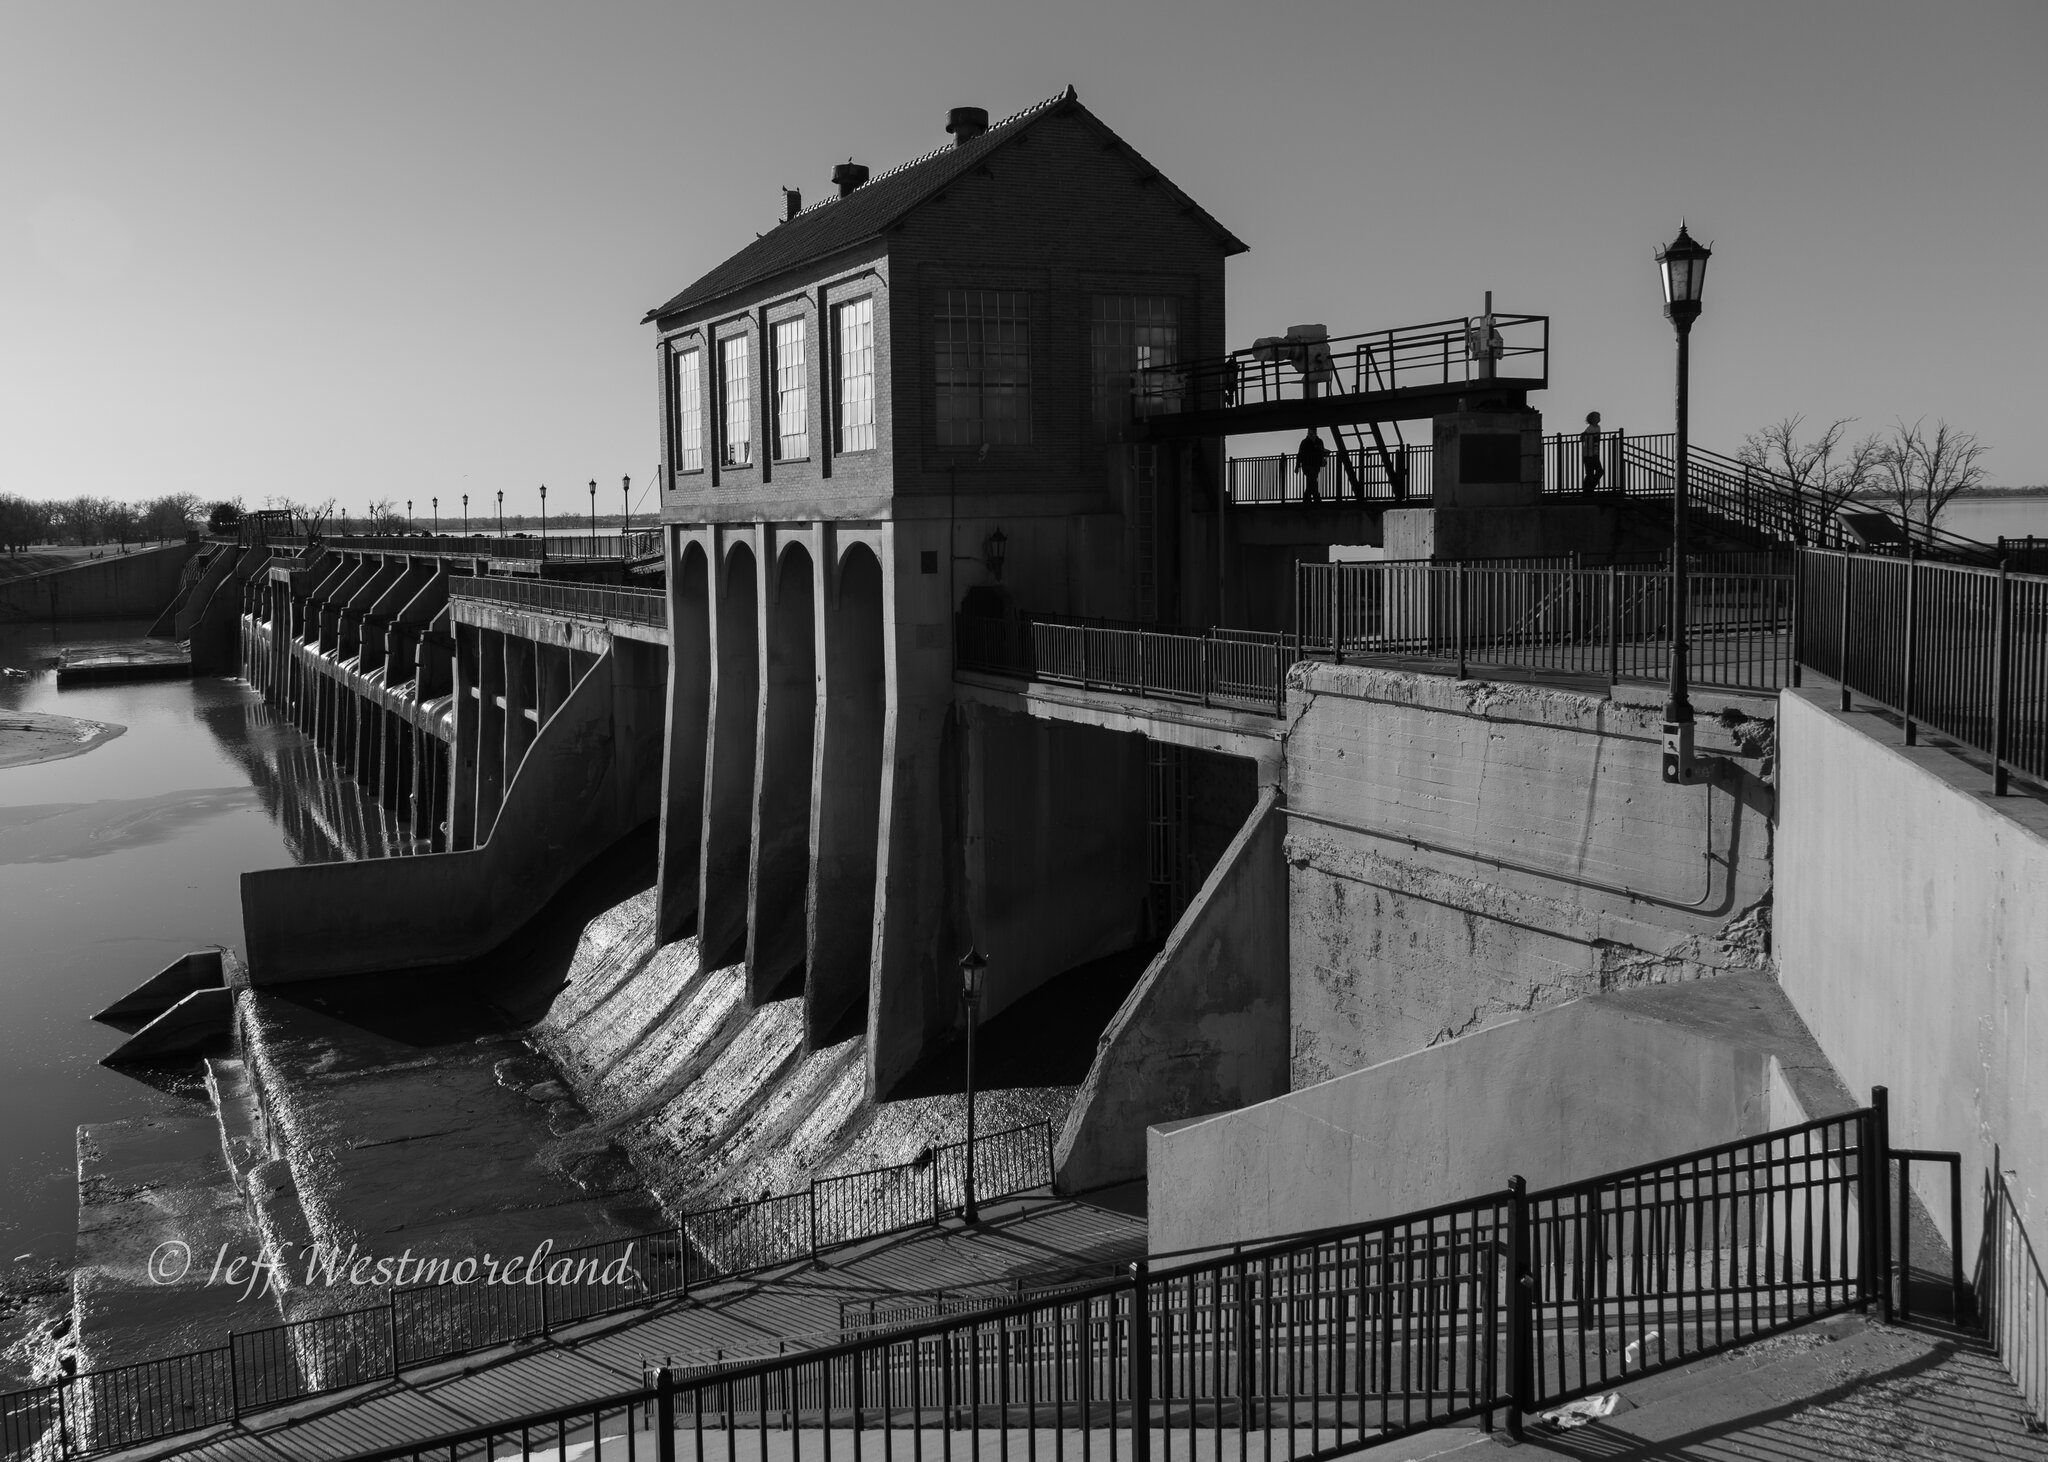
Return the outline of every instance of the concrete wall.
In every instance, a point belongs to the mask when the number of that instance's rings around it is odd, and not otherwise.
[[[179,593],[185,564],[200,548],[196,541],[133,552],[0,582],[0,622],[142,618],[154,619]]]
[[[1287,887],[1277,790],[1268,788],[1208,876],[1197,897],[1098,1042],[1097,1055],[1063,1129],[1055,1155],[1060,1191],[1075,1192],[1144,1176],[1147,1125],[1267,1100],[1287,1087]]]
[[[1532,1188],[1572,1181],[1768,1130],[1770,1062],[1761,1052],[1586,1000],[1514,1020],[1241,1110],[1151,1131],[1147,1147],[1152,1252],[1241,1241],[1399,1214],[1504,1188],[1512,1174],[1524,1175]],[[1474,1116],[1513,1113],[1513,1121],[1474,1120]]]
[[[587,670],[565,703],[548,719],[510,784],[485,844],[462,852],[261,870],[242,874],[244,930],[252,984],[271,984],[343,974],[445,964],[487,953],[519,928],[590,859],[657,812],[662,689],[660,648],[622,641]]]
[[[1294,1084],[1302,1086],[1418,1049],[1501,1017],[1613,988],[1757,967],[1765,960],[1773,803],[1769,721],[1699,695],[1701,751],[1727,760],[1726,775],[1709,784],[1675,788],[1661,783],[1656,692],[1630,689],[1643,703],[1540,687],[1328,665],[1298,666],[1286,762]],[[1749,711],[1768,713],[1772,702],[1750,700]]]
[[[1998,1167],[2005,1169],[2018,1215],[2040,1245],[2048,1229],[2048,1010],[2033,1007],[2032,981],[2048,975],[2048,806],[2027,797],[1992,798],[1989,776],[1937,747],[1903,747],[1898,730],[1870,713],[1840,713],[1815,692],[1787,691],[1780,700],[1783,773],[1776,954],[1783,986],[1853,1092],[1889,1087],[1893,1145],[1959,1151],[1964,1155],[1963,1253],[1967,1270],[1981,1259],[1984,1193]],[[1935,1171],[1918,1170],[1919,1195],[1947,1237],[1946,1181]]]

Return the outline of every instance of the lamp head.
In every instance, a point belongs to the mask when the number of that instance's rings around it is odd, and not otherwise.
[[[1001,527],[997,527],[988,537],[984,545],[984,563],[991,574],[999,581],[1002,577],[1007,555],[1007,536]]]
[[[1692,238],[1681,220],[1680,232],[1672,242],[1657,251],[1656,256],[1661,272],[1667,317],[1681,325],[1689,325],[1700,313],[1705,271],[1712,251]]]
[[[969,1006],[978,1006],[982,995],[984,976],[989,960],[971,945],[969,950],[960,959],[958,963],[961,975],[963,998]]]

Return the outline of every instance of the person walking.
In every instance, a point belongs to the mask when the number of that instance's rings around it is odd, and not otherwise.
[[[1587,424],[1580,435],[1584,480],[1581,490],[1589,494],[1596,489],[1606,475],[1601,460],[1601,445],[1602,435],[1600,427],[1601,416],[1598,411],[1588,412],[1586,419]]]
[[[1313,426],[1297,447],[1297,464],[1304,478],[1303,504],[1321,503],[1320,479],[1329,455],[1328,449],[1321,440],[1317,428]]]

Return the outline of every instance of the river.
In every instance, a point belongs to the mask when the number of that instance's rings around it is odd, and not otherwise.
[[[392,820],[315,754],[309,742],[240,681],[213,677],[59,689],[47,662],[62,648],[138,638],[146,624],[0,625],[0,665],[32,670],[29,681],[0,680],[0,711],[30,710],[124,725],[126,733],[80,756],[0,770],[0,993],[0,1181],[0,1265],[26,1254],[32,1264],[69,1261],[76,1231],[75,1136],[78,1124],[157,1114],[204,1112],[196,1071],[157,1075],[151,1084],[97,1064],[122,1037],[89,1017],[181,954],[213,944],[242,944],[238,874],[247,870],[365,855],[397,844]]]

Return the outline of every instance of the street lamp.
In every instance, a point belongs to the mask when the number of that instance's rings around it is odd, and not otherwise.
[[[1662,275],[1666,316],[1673,323],[1677,338],[1672,556],[1670,681],[1663,728],[1662,779],[1669,784],[1693,780],[1693,711],[1688,698],[1687,675],[1688,514],[1689,340],[1691,326],[1700,314],[1704,276],[1711,250],[1692,239],[1682,221],[1679,235],[1655,255]]]
[[[590,536],[593,542],[596,538],[595,509],[595,496],[597,488],[595,480],[591,478],[588,485],[590,501]]]
[[[498,534],[501,538],[504,534],[503,507],[503,499],[504,493],[502,489],[496,492],[497,502]]]
[[[406,528],[407,534],[415,534],[416,530],[413,525],[413,500],[408,499],[406,504],[407,508]]]
[[[465,492],[462,496],[463,512],[463,532],[465,537],[469,536],[470,529],[468,519],[468,507],[469,495]]]
[[[430,499],[433,510],[433,533],[438,537],[438,496],[436,495]]]
[[[975,1114],[974,1061],[978,1024],[978,1011],[982,996],[984,975],[989,960],[970,944],[970,949],[959,960],[963,1004],[967,1015],[966,1072],[966,1145],[963,1219],[971,1225],[978,1220],[975,1180]]]
[[[547,487],[543,484],[539,487],[540,507],[540,530],[541,558],[546,558],[545,540],[546,536],[546,507]]]
[[[623,503],[622,526],[622,536],[630,532],[630,475],[625,473],[622,477],[622,495]]]

